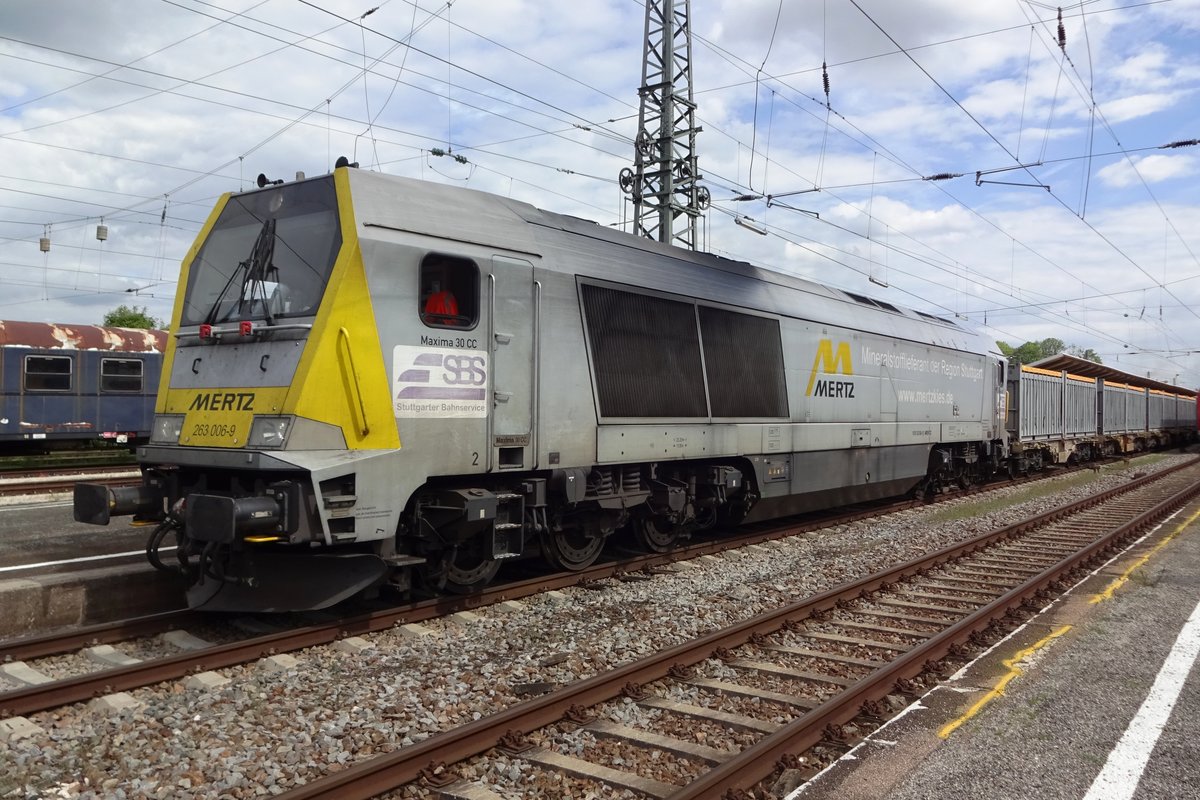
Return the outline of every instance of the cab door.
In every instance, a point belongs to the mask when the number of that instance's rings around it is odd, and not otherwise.
[[[524,260],[495,256],[492,260],[489,282],[492,376],[491,452],[490,467],[494,470],[534,469],[536,454],[535,432],[537,331],[539,309],[532,264]]]

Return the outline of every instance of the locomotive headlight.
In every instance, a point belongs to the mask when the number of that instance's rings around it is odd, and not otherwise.
[[[259,416],[254,419],[246,446],[253,448],[262,448],[277,449],[283,446],[292,421],[292,417],[269,417]]]
[[[180,437],[184,421],[184,415],[155,415],[150,441],[155,444],[177,444]]]

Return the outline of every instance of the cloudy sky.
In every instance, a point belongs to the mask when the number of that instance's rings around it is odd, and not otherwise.
[[[1062,7],[1062,47],[1056,6],[1024,0],[692,0],[693,76],[700,170],[713,199],[701,233],[704,248],[937,315],[957,315],[1011,345],[1051,337],[1098,352],[1107,365],[1187,386],[1200,386],[1200,85],[1200,0],[1089,0]],[[627,222],[631,211],[616,178],[633,161],[645,17],[643,0],[365,0],[5,0],[0,18],[0,318],[96,324],[119,303],[143,306],[155,317],[168,318],[181,259],[219,195],[251,186],[260,171],[275,179],[326,173],[340,154],[376,170],[490,191],[608,224]],[[736,215],[752,219],[767,235],[732,224]]]

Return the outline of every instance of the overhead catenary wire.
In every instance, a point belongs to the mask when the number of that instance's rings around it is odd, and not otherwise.
[[[1103,236],[1103,234],[1099,231],[1095,229],[1094,229],[1093,225],[1089,225],[1098,235],[1102,236],[1106,243],[1111,247],[1115,249],[1115,251],[1122,254],[1124,258],[1126,258],[1131,261],[1134,259],[1130,258],[1128,254],[1123,252],[1121,248],[1116,246],[1115,243]],[[977,123],[982,130],[999,145],[1003,148],[1003,145],[987,130],[986,131],[986,127],[981,124],[979,124],[978,120],[974,120],[973,116],[972,115],[972,119],[977,122]],[[941,85],[942,84],[937,84],[936,80],[934,80],[934,83],[938,85],[938,88],[942,89],[943,92],[946,92],[947,95],[948,96],[961,108],[961,103],[958,103],[958,101],[954,100],[953,95],[950,95],[948,91],[947,93]],[[898,43],[898,46],[897,46],[900,50],[900,52],[904,52],[904,48],[900,48]],[[962,109],[968,116],[971,116],[970,113],[966,112],[966,109]],[[1196,313],[1189,308],[1189,312],[1191,310],[1194,315]],[[864,16],[868,16],[869,18],[869,14],[865,14],[865,12],[864,11]],[[1058,199],[1061,204],[1061,199],[1059,198],[1055,198]],[[872,23],[874,23],[874,20],[871,20]],[[886,31],[882,31],[885,33],[886,35]],[[914,61],[914,64],[916,64],[916,61]],[[920,67],[919,63],[917,66]],[[853,4],[857,6],[858,8],[857,4]],[[1140,270],[1140,266],[1139,264],[1139,268]],[[928,74],[928,72],[925,73]],[[910,57],[911,59],[911,54]]]
[[[569,166],[569,162],[563,164],[559,166],[551,165],[550,164],[551,168],[561,171],[566,171],[570,165]],[[876,186],[883,185],[882,182],[873,182]],[[577,174],[577,171],[573,170],[569,170],[572,172]],[[324,108],[328,109],[328,104],[326,104]],[[599,179],[597,176],[593,176],[594,179]],[[459,143],[455,143],[456,149]],[[539,166],[547,166],[543,164],[539,164]],[[571,198],[574,200],[578,200],[578,198]],[[881,160],[885,156],[880,156]],[[499,156],[502,157],[507,157],[505,156]],[[546,188],[544,187],[538,187],[541,188]],[[393,87],[395,85],[393,82]],[[457,96],[457,91],[455,93]],[[500,138],[502,137],[498,137],[498,139]],[[709,171],[711,175],[711,171]],[[390,81],[390,75],[389,78]],[[533,134],[536,135],[538,134]],[[382,144],[382,139],[381,142]]]

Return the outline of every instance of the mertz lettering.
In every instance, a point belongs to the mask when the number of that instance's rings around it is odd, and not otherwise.
[[[236,392],[211,392],[207,393],[198,393],[189,406],[189,410],[210,411],[254,411],[253,405],[255,397],[254,393]]]
[[[855,399],[854,391],[855,385],[852,381],[833,381],[825,379],[820,379],[814,384],[812,395],[816,397],[825,397],[843,399]]]

